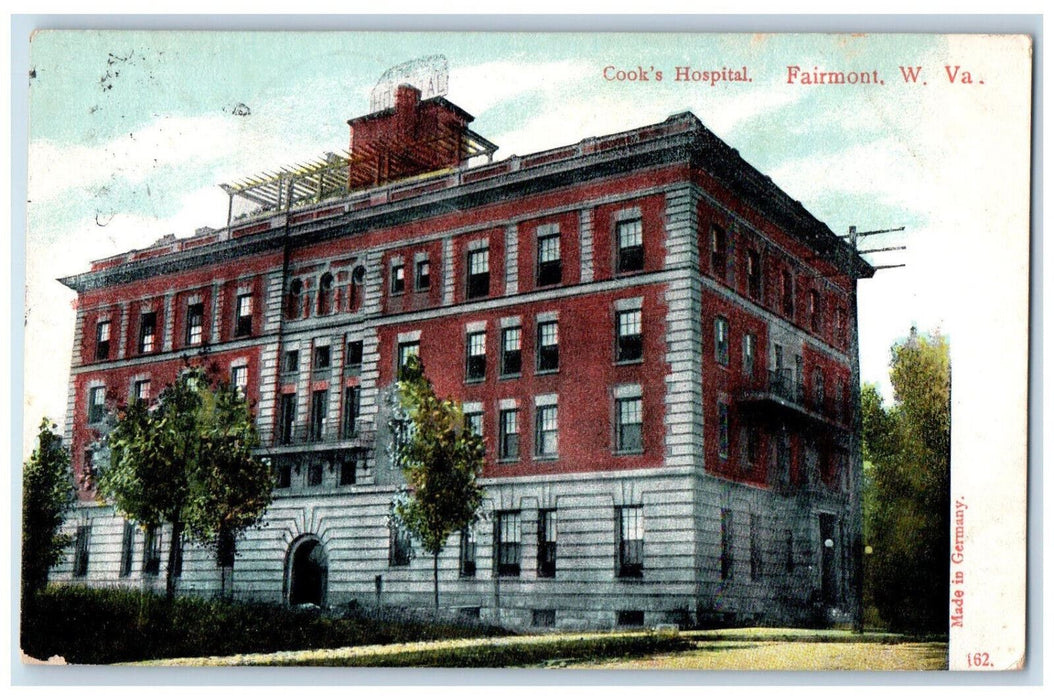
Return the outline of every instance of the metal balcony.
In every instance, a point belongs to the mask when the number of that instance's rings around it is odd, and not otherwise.
[[[325,425],[321,432],[312,429],[312,425],[300,424],[296,425],[286,434],[279,428],[271,441],[272,452],[278,453],[289,452],[299,452],[340,448],[350,448],[369,449],[374,447],[376,433],[371,420],[361,420],[356,422],[353,432]]]
[[[843,410],[827,397],[814,396],[806,392],[803,382],[794,379],[792,368],[778,368],[769,370],[758,377],[745,377],[737,398],[740,405],[745,408],[753,408],[759,410],[767,409],[820,426],[844,431],[848,429]]]

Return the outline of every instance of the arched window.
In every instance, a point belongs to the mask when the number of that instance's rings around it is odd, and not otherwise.
[[[303,287],[301,280],[295,279],[290,283],[289,294],[286,306],[286,310],[287,318],[292,319],[300,318],[301,310],[301,298]]]
[[[317,304],[317,314],[321,316],[331,313],[333,306],[333,297],[334,293],[333,284],[333,275],[327,271],[321,278],[319,284],[319,290]]]

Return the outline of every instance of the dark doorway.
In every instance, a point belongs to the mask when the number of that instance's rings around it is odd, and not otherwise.
[[[289,605],[314,604],[322,607],[325,592],[328,572],[326,557],[322,543],[313,536],[307,536],[292,544],[289,568]]]
[[[835,558],[837,543],[835,539],[835,516],[830,514],[820,514],[819,518],[822,586],[821,592],[823,602],[828,605],[833,605],[837,603],[836,557]]]

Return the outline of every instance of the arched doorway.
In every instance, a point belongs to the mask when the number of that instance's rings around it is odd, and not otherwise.
[[[287,581],[288,601],[289,605],[314,604],[322,607],[325,597],[328,574],[328,566],[324,548],[320,540],[315,535],[304,535],[293,542],[290,547],[287,562]]]

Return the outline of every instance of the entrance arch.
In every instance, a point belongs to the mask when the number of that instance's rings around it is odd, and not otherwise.
[[[291,544],[287,555],[286,578],[287,604],[292,605],[311,604],[323,606],[325,599],[328,575],[328,564],[323,544],[316,535],[308,534],[300,537]]]

